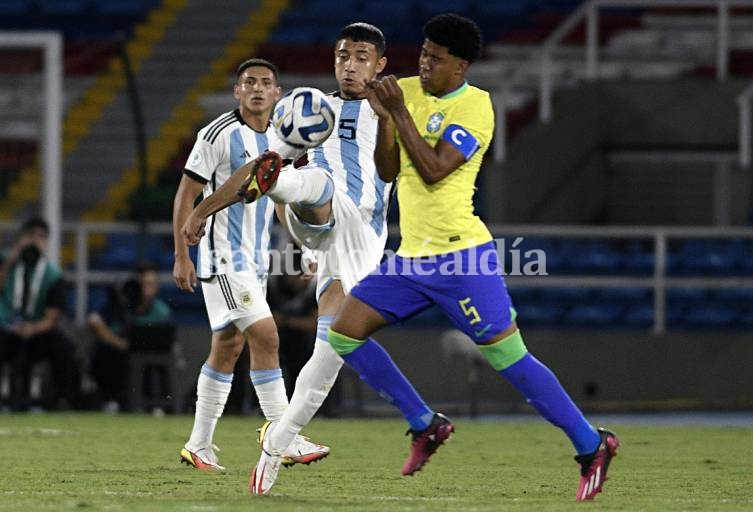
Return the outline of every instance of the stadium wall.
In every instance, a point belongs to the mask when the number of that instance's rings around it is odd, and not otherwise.
[[[500,169],[486,170],[486,203],[503,205],[486,215],[492,223],[623,224],[716,225],[720,217],[713,203],[718,200],[715,183],[729,191],[738,191],[725,198],[729,212],[723,218],[732,225],[744,223],[751,204],[751,183],[748,174],[739,172],[734,166],[719,179],[719,162],[734,160],[737,145],[738,113],[735,98],[746,84],[742,81],[717,82],[713,80],[684,79],[671,81],[643,81],[586,83],[557,93],[553,121],[547,125],[536,122],[521,131],[510,146],[507,160]],[[653,156],[653,165],[645,160],[615,160],[612,156],[619,152]],[[690,163],[688,158],[677,158],[678,153],[690,154],[696,160]],[[630,215],[631,207],[644,215]],[[647,204],[646,199],[654,197],[653,203]]]
[[[529,350],[552,369],[577,403],[586,410],[615,411],[701,409],[737,409],[753,407],[753,374],[749,369],[753,358],[753,346],[747,333],[718,335],[707,332],[678,332],[659,336],[638,332],[565,331],[527,330],[524,334]],[[470,355],[477,354],[473,346],[466,350],[446,339],[447,330],[393,328],[380,332],[378,338],[430,404],[454,414],[468,414],[474,400],[479,413],[501,413],[531,410],[512,387],[489,368],[486,362]],[[182,327],[179,333],[187,363],[183,376],[183,389],[189,392],[195,385],[197,373],[209,349],[209,329]],[[393,414],[392,410],[347,368],[341,374],[346,412],[360,410],[367,414]],[[196,398],[189,398],[185,403],[190,406]]]

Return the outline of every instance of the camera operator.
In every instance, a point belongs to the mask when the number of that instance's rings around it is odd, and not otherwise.
[[[50,362],[54,383],[55,403],[50,405],[60,408],[66,408],[74,402],[78,394],[78,374],[73,345],[59,328],[59,322],[66,307],[65,288],[62,271],[47,259],[49,228],[47,222],[39,217],[32,217],[23,224],[16,244],[1,257],[0,273],[0,364],[7,362],[11,364],[12,370],[10,406],[15,410],[26,410],[30,405],[29,388],[31,364],[46,360]]]
[[[127,337],[128,328],[135,325],[164,325],[172,322],[172,311],[166,303],[157,297],[159,286],[157,269],[152,264],[141,264],[136,268],[135,275],[120,286],[115,286],[110,289],[107,301],[101,311],[92,313],[88,316],[88,324],[96,338],[91,361],[91,372],[99,390],[103,410],[107,412],[118,412],[127,402],[126,389],[127,385],[130,347]]]

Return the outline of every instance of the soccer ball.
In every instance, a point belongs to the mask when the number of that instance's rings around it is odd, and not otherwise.
[[[284,142],[298,149],[307,149],[319,145],[327,139],[334,128],[335,114],[324,93],[318,89],[309,87],[299,87],[291,90],[278,101],[274,108],[272,122],[277,134]]]

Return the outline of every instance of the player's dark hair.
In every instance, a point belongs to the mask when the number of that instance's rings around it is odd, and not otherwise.
[[[252,58],[243,62],[238,66],[236,74],[239,79],[241,75],[248,67],[259,66],[266,67],[272,71],[276,82],[279,78],[279,71],[277,66],[271,62],[265,59],[259,58]]]
[[[49,235],[49,226],[45,219],[39,216],[32,216],[25,221],[22,225],[20,229],[20,233],[28,233],[36,229],[40,229],[44,231],[45,235]]]
[[[364,22],[356,22],[344,27],[338,36],[337,40],[348,38],[355,42],[364,42],[373,44],[377,51],[379,57],[383,56],[386,50],[386,43],[385,38],[381,30],[375,26]]]
[[[449,13],[438,15],[430,19],[423,27],[424,36],[432,42],[447,48],[449,53],[471,63],[479,57],[482,45],[482,34],[477,24],[472,20],[456,14]]]

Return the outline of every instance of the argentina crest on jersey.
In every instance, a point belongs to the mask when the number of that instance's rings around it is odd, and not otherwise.
[[[444,113],[440,112],[436,112],[431,114],[427,122],[426,129],[429,133],[434,133],[438,132],[442,124],[444,117]]]

